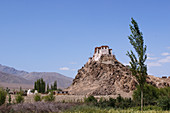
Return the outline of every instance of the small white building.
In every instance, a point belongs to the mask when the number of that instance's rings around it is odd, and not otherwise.
[[[32,95],[33,93],[32,94],[31,90],[30,88],[27,92],[27,95]]]
[[[102,55],[112,55],[112,49],[109,49],[109,46],[102,46],[100,47],[96,47],[94,53],[92,60],[97,61],[99,60]]]

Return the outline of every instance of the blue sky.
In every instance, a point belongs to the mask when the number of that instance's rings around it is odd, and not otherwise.
[[[126,52],[132,48],[127,37],[130,33],[129,25],[132,17],[138,22],[140,29],[144,35],[145,44],[147,45],[148,61],[147,59],[148,69],[148,73],[157,76],[170,75],[170,12],[170,1],[166,0],[162,1],[158,0],[146,0],[140,1],[126,0],[59,0],[28,0],[5,0],[0,2],[0,64],[10,66],[20,70],[46,72],[57,72],[70,77],[75,77],[77,70],[81,68],[87,61],[89,57],[93,55],[94,48],[97,46],[106,45],[110,46],[119,61],[127,65],[130,59],[126,56]]]

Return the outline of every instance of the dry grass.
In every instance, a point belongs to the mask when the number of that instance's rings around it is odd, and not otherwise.
[[[85,97],[86,97],[88,96],[80,95],[55,95],[55,102],[83,102]],[[35,102],[34,99],[34,95],[27,95],[29,96],[25,96],[24,99],[25,101],[23,102],[27,103],[31,103]],[[109,99],[111,97],[112,98],[116,98],[116,96],[114,95],[112,96],[95,96],[95,98],[99,100],[101,97],[106,98],[104,99]],[[15,102],[15,95],[11,95],[12,101],[10,102]],[[46,94],[41,94],[42,97],[48,95]],[[8,98],[7,96],[6,103],[8,99]]]
[[[43,113],[56,112],[60,112],[64,110],[70,109],[73,106],[78,105],[74,103],[64,103],[48,102],[35,102],[33,103],[26,103],[16,104],[8,106],[0,106],[0,113],[10,113],[8,112],[12,113],[14,112],[25,113]]]

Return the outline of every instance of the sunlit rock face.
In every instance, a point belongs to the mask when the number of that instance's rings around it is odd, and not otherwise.
[[[103,54],[103,51],[98,60],[98,55],[96,58],[96,51],[99,50],[95,48],[95,50],[94,54],[92,58],[89,58],[89,61],[80,69],[79,69],[77,74],[72,84],[67,90],[68,90],[70,94],[81,95],[115,95],[121,94],[121,96],[126,97],[131,97],[133,92],[136,88],[137,82],[134,76],[132,76],[132,74],[129,69],[129,67],[125,66],[116,59],[115,55],[111,54]],[[147,79],[147,83],[148,83],[160,88],[161,87],[170,86],[170,78],[164,79],[148,75]],[[105,50],[110,50],[108,49],[107,49]]]

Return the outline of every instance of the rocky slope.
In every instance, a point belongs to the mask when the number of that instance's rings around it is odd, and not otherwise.
[[[135,90],[137,84],[136,80],[132,75],[128,67],[127,67],[122,64],[116,59],[114,55],[103,55],[100,59],[99,61],[94,61],[90,59],[79,71],[78,69],[78,73],[73,81],[72,85],[67,89],[71,94],[80,95],[116,95],[120,94],[124,97],[131,97],[133,90]],[[147,82],[157,87],[159,87],[170,86],[170,79],[167,79],[165,80],[157,77],[151,76],[148,75]]]

